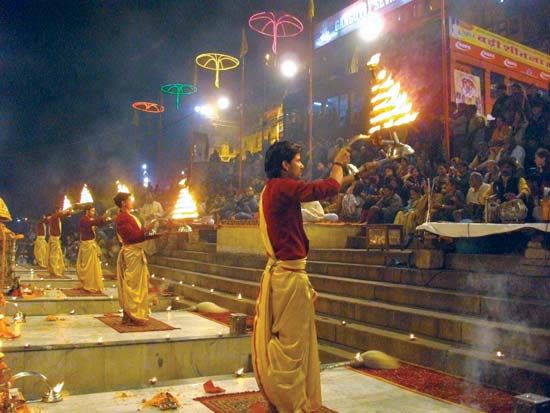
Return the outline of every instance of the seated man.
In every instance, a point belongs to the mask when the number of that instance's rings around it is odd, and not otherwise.
[[[455,221],[453,216],[456,211],[463,208],[465,204],[465,199],[463,194],[457,187],[457,182],[449,178],[443,186],[443,201],[440,203],[434,203],[433,208],[435,211],[433,215],[433,221]]]
[[[488,195],[494,195],[500,203],[516,199],[520,199],[524,202],[526,202],[531,193],[528,185],[525,179],[517,176],[517,163],[515,159],[509,157],[501,159],[498,164],[500,172],[500,177],[493,183],[491,193]]]
[[[418,187],[410,187],[410,198],[408,207],[397,213],[394,220],[394,224],[403,225],[403,230],[405,235],[409,236],[413,234],[417,226],[425,221],[427,209],[427,195],[422,195],[421,189]]]
[[[381,199],[374,205],[370,207],[366,215],[365,224],[387,223],[393,223],[396,215],[403,205],[402,199],[395,192],[394,186],[392,185],[390,181],[385,181],[381,191]]]
[[[464,209],[455,211],[455,221],[460,221],[463,219],[469,219],[478,222],[484,221],[483,220],[485,205],[488,195],[491,189],[491,185],[483,182],[483,176],[477,172],[473,172],[470,176],[470,187],[468,190],[466,198],[466,205]]]

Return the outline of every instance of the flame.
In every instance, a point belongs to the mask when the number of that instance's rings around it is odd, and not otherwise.
[[[53,388],[53,392],[56,393],[60,393],[64,386],[64,382],[63,382],[56,384]]]
[[[376,84],[372,86],[371,90],[372,94],[371,103],[372,107],[369,134],[385,129],[413,122],[418,117],[418,112],[413,112],[411,103],[406,93],[402,90],[399,82],[395,82],[390,73],[386,69],[382,69],[375,73]],[[380,56],[375,59],[376,55],[371,58],[368,65],[372,70],[376,70]]]
[[[118,180],[116,182],[117,189],[117,193],[122,193],[129,194],[130,192],[130,191],[126,185],[122,183]]]
[[[239,368],[241,369],[238,369],[235,373],[236,376],[240,377],[244,372],[244,368]]]
[[[380,59],[381,55],[382,54],[378,53],[374,55],[373,55],[367,63],[367,66],[371,66],[373,67],[378,66]]]
[[[184,186],[186,182],[185,178],[178,183],[183,186],[182,187],[179,193],[172,215],[172,219],[188,219],[197,218],[198,214],[197,207],[191,195],[187,186]]]
[[[93,203],[93,198],[86,184],[84,184],[84,185],[81,192],[80,200],[80,204],[84,204]]]
[[[72,205],[70,201],[66,195],[65,194],[64,198],[62,210],[65,211],[66,211],[72,208]]]

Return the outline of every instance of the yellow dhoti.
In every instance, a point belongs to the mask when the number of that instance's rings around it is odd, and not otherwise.
[[[34,243],[34,255],[37,265],[42,268],[48,268],[48,244],[44,236],[37,236],[37,237]]]
[[[123,310],[125,315],[134,321],[146,321],[149,315],[148,296],[148,282],[149,274],[146,257],[141,246],[135,245],[123,245],[119,253],[117,260],[117,285],[119,301],[120,305]]]
[[[82,284],[82,288],[88,291],[102,291],[104,288],[102,277],[103,277],[101,265],[99,259],[99,249],[95,240],[85,240],[80,242],[76,265],[77,276]]]
[[[59,236],[50,236],[48,243],[48,248],[49,252],[48,257],[48,269],[49,273],[53,276],[59,277],[63,276],[65,268],[64,258],[62,249],[61,245],[61,241]]]
[[[270,257],[261,280],[260,293],[257,301],[252,342],[252,358],[256,379],[261,390],[280,413],[290,413],[309,412],[321,408],[320,366],[319,362],[313,300],[314,291],[305,272],[306,259],[287,261],[279,261]],[[269,239],[261,204],[260,206],[260,231],[269,257],[275,256]]]

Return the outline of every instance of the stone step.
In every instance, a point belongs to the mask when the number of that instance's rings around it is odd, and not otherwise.
[[[409,337],[410,331],[394,330],[348,319],[344,326],[341,318],[336,318],[323,314],[318,314],[316,318],[318,338],[336,347],[341,346],[353,349],[370,350],[379,350],[405,361],[425,366],[515,392],[532,392],[546,394],[550,391],[550,365],[534,361],[515,359],[508,355],[502,359],[496,357],[496,349],[485,350],[454,342],[417,334],[417,338],[412,342]],[[216,291],[212,293],[206,289],[177,283],[174,288],[183,296],[195,302],[210,301],[230,310],[253,315],[255,304],[254,300],[245,297],[239,300],[235,295]]]
[[[493,273],[475,273],[459,270],[430,270],[377,265],[355,264],[343,262],[326,262],[309,260],[307,268],[308,272],[348,278],[403,284],[425,287],[459,291],[468,293],[501,297],[530,298],[544,300],[550,299],[550,277],[528,276],[521,276],[513,274]],[[228,266],[244,267],[261,271],[265,265],[265,258],[253,255],[231,254],[214,254],[195,258],[201,259],[177,258],[162,256],[154,256],[150,258],[149,263],[202,272],[216,273],[217,264]]]
[[[241,366],[250,372],[250,336],[229,336],[229,328],[188,312],[173,311],[153,314],[155,318],[177,328],[172,330],[129,333],[119,333],[91,315],[68,316],[65,320],[47,323],[40,317],[28,317],[21,329],[21,337],[15,340],[4,340],[2,350],[13,373],[24,371],[37,371],[46,375],[52,384],[65,382],[64,389],[72,395],[103,391],[111,391],[148,386],[148,380],[154,377],[161,381],[198,377],[205,375],[230,374]],[[32,383],[25,379],[16,383],[26,393],[32,390]],[[106,410],[119,411],[112,406]]]
[[[417,334],[492,350],[496,348],[516,357],[533,359],[550,360],[550,329],[532,328],[507,323],[486,321],[482,319],[449,314],[444,312],[419,309],[369,300],[353,298],[324,293],[319,290],[320,295],[316,307],[319,312],[327,315]],[[258,282],[242,281],[211,275],[196,273],[179,274],[174,278],[166,273],[166,278],[177,280],[176,293],[183,297],[205,301],[213,301],[220,294],[226,294],[233,298],[241,294],[243,298],[256,299],[258,292]],[[247,309],[248,314],[254,309]]]
[[[360,251],[352,249],[315,249],[309,251],[308,260],[312,261],[335,262],[371,265],[409,265],[412,255],[412,250],[365,251]],[[257,266],[264,267],[266,260],[265,256],[248,254],[210,253],[179,249],[165,249],[159,253],[159,256],[168,257],[200,260],[207,262],[224,262],[228,259],[239,259],[257,263],[249,266]]]
[[[342,296],[359,298],[449,312],[457,314],[477,316],[489,320],[510,322],[515,321],[526,323],[533,326],[550,326],[550,305],[546,301],[507,299],[475,295],[444,290],[371,281],[357,280],[314,274],[308,274],[314,288],[320,292],[334,293]],[[171,279],[209,288],[221,288],[236,294],[240,292],[248,296],[255,296],[260,273],[241,273],[241,277],[228,277],[177,269],[169,267],[150,265],[152,271],[165,276]],[[238,284],[242,280],[257,282],[252,286]],[[237,280],[235,286],[227,283],[231,280]]]
[[[384,277],[379,281],[349,278],[345,275],[340,277],[330,276],[312,272],[310,277],[315,287],[320,291],[333,292],[342,295],[408,305],[463,314],[469,314],[499,321],[507,321],[511,320],[520,321],[531,325],[550,326],[550,306],[548,302],[536,299],[517,299],[482,295],[465,291],[455,291],[437,288],[387,282]],[[152,261],[165,263],[161,266],[165,272],[170,268],[231,278],[239,280],[259,281],[262,270],[258,269],[164,257],[158,257]],[[150,264],[151,272],[157,272],[157,264]],[[240,262],[236,259],[231,264]]]
[[[21,312],[27,316],[41,316],[65,314],[102,314],[112,312],[117,312],[120,308],[119,302],[116,293],[116,289],[111,288],[107,288],[104,296],[66,297],[59,293],[48,297],[43,297],[31,299],[26,299],[7,297],[6,300],[8,304],[7,308],[6,315],[12,315],[16,312]],[[171,302],[173,297],[154,297],[150,296],[151,311],[164,311]]]
[[[550,277],[550,266],[547,260],[543,260],[529,259],[522,256],[508,255],[472,254],[458,254],[453,253],[445,255],[445,268],[452,269],[483,273],[503,273],[514,274],[522,276]]]

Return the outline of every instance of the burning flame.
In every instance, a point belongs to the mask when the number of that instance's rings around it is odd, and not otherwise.
[[[172,218],[177,220],[180,219],[188,219],[197,218],[198,214],[197,207],[191,195],[187,186],[185,186],[186,182],[186,179],[182,179],[179,183],[182,187],[180,191],[172,214]]]
[[[126,185],[121,183],[118,179],[116,182],[117,189],[117,193],[122,193],[129,194],[130,192],[130,191]]]
[[[94,202],[91,194],[86,184],[84,184],[84,185],[81,192],[80,200],[80,204],[87,204],[92,203]]]
[[[53,392],[56,393],[60,393],[64,386],[64,382],[63,382],[56,384],[53,388]]]
[[[412,104],[408,98],[406,92],[402,91],[399,82],[395,82],[387,70],[383,69],[376,71],[380,58],[379,54],[372,57],[367,65],[375,72],[376,83],[371,87],[372,96],[371,101],[372,109],[372,113],[370,121],[372,127],[368,130],[370,135],[380,130],[389,128],[409,123],[414,121],[418,115],[418,112],[412,112]]]
[[[238,377],[242,376],[244,372],[244,368],[242,368],[238,369],[236,372],[235,370],[235,375]]]
[[[66,195],[65,194],[64,198],[62,210],[65,211],[66,211],[72,208],[72,205],[70,201]]]

